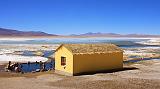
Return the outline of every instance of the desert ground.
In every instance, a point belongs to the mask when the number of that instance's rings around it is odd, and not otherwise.
[[[155,60],[150,60],[138,62],[134,63],[124,64],[124,69],[120,71],[110,72],[104,73],[106,72],[100,73],[85,75],[71,77],[73,76],[66,76],[55,74],[54,71],[45,72],[41,73],[32,73],[24,74],[6,73],[1,72],[0,75],[0,83],[1,89],[159,89],[160,87],[160,76],[159,78],[160,72],[160,59],[153,59]]]

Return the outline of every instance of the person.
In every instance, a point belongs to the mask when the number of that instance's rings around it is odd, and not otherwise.
[[[21,65],[22,64],[18,63],[18,72],[21,72]]]
[[[46,64],[44,63],[43,63],[43,70],[44,72],[46,68]]]
[[[54,66],[53,68],[54,64],[53,60],[51,60],[50,65],[50,70],[54,69]]]
[[[31,61],[28,61],[28,65],[29,67],[31,63],[29,62]]]
[[[23,66],[24,65],[20,64],[20,71],[23,75],[24,72],[23,71]]]
[[[17,65],[14,69],[15,72],[18,73],[18,68]]]
[[[43,69],[43,64],[41,60],[39,64],[40,64],[40,71],[44,70]]]
[[[11,71],[15,71],[16,63],[15,63],[11,65],[10,68]]]
[[[14,71],[18,73],[19,71],[20,73],[20,68],[19,63],[16,63],[14,69]]]
[[[9,61],[7,69],[10,70],[11,70],[11,61]]]

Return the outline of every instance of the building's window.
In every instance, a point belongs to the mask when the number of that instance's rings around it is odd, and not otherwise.
[[[66,57],[61,57],[61,65],[64,66],[66,65]]]

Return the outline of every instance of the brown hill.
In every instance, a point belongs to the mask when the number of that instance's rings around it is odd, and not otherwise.
[[[58,36],[54,34],[49,34],[44,32],[38,31],[22,31],[14,30],[10,29],[0,28],[0,34],[1,38],[3,35],[3,37],[16,36]]]

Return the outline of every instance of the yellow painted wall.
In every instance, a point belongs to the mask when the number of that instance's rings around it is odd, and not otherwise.
[[[55,70],[57,70],[65,72],[71,74],[73,74],[73,56],[71,52],[70,51],[69,52],[67,48],[66,50],[66,48],[62,46],[62,47],[59,48],[55,53]],[[66,58],[66,65],[64,69],[64,66],[61,66],[61,56],[67,57]]]
[[[74,60],[72,61],[74,61],[73,66],[74,74],[78,73],[89,72],[104,70],[111,69],[123,68],[123,52],[118,52],[120,53],[113,53],[97,54],[91,54],[75,55],[73,56]]]

